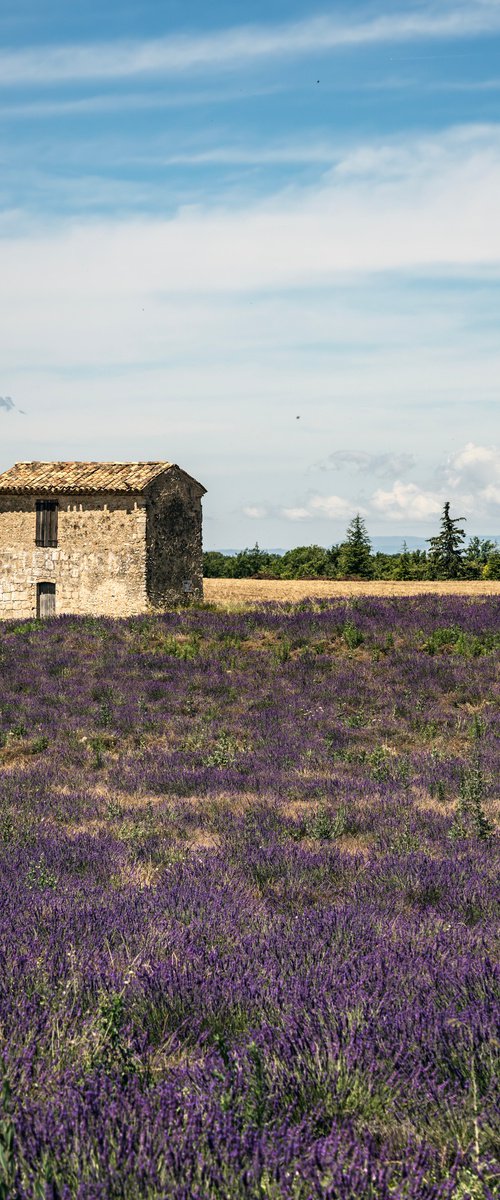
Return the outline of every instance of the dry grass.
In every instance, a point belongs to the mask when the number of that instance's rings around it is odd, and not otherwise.
[[[308,580],[219,579],[204,579],[204,600],[225,608],[243,607],[262,601],[297,602],[307,598],[319,598],[355,596],[411,596],[430,593],[471,596],[500,595],[500,581],[364,581]]]

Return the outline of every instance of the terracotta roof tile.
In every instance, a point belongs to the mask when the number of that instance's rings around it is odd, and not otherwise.
[[[74,493],[87,494],[95,492],[141,492],[160,475],[175,466],[169,462],[20,462],[0,475],[0,493]]]

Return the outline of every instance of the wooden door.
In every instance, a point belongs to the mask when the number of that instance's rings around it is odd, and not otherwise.
[[[37,584],[37,616],[40,618],[47,618],[55,615],[55,595],[56,589],[54,583],[45,582]]]

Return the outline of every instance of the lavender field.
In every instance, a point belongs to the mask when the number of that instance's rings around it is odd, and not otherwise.
[[[227,613],[203,608],[120,621],[68,617],[0,626],[0,1090],[0,1200],[158,1200],[313,1200],[493,1200],[498,1191],[500,1009],[494,941],[498,930],[498,656],[500,629],[498,599],[427,595],[405,599],[329,600]]]

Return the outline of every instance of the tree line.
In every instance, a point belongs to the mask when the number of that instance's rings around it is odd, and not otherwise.
[[[500,548],[496,542],[475,536],[466,541],[466,534],[460,523],[466,518],[452,518],[448,501],[444,504],[439,532],[428,540],[428,550],[409,550],[404,541],[400,553],[373,552],[365,522],[358,512],[347,528],[344,541],[328,548],[317,545],[300,546],[280,554],[260,549],[258,544],[230,556],[214,550],[203,554],[204,575],[208,578],[329,579],[362,579],[393,580],[500,579]]]

